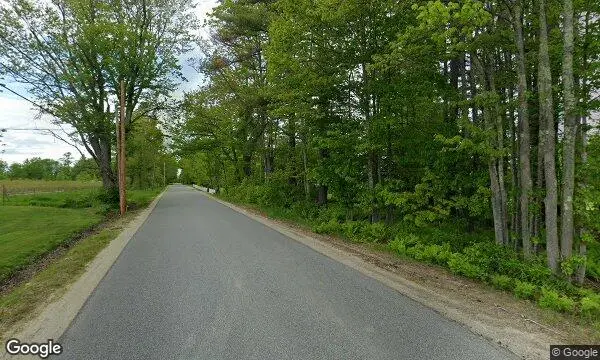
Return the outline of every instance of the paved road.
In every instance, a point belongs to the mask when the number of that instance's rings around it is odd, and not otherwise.
[[[261,359],[458,359],[511,359],[515,357],[462,327],[376,281],[210,199],[188,187],[172,185],[89,299],[61,340],[66,349],[59,359]]]

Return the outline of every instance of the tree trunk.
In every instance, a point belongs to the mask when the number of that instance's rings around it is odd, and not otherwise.
[[[517,50],[518,100],[519,104],[518,108],[519,122],[519,171],[520,193],[520,215],[521,237],[524,257],[528,258],[531,253],[531,229],[532,225],[529,205],[532,189],[531,165],[530,160],[530,150],[531,146],[530,141],[529,116],[527,97],[527,79],[525,59],[524,40],[522,22],[522,13],[521,2],[518,0],[514,7],[514,16],[513,21],[515,29],[515,39]]]
[[[546,13],[546,4],[545,0],[540,0],[539,5],[539,23],[540,27],[539,48],[538,79],[540,118],[540,123],[543,129],[544,173],[546,186],[545,213],[547,262],[550,268],[555,273],[559,273],[559,252],[557,208],[558,203],[556,170],[555,157],[555,137],[556,133],[554,121],[552,91],[552,85],[550,64],[548,50],[548,43]]]
[[[116,176],[111,165],[111,144],[109,139],[102,139],[94,136],[90,136],[89,143],[94,153],[93,156],[99,168],[100,173],[102,180],[104,190],[118,189]]]
[[[502,245],[506,245],[508,241],[507,206],[507,199],[504,180],[504,155],[492,156],[488,163],[490,179],[490,185],[492,192],[492,206],[496,239],[496,243]],[[502,118],[499,113],[498,100],[494,100],[494,104],[489,104],[484,107],[484,112],[485,126],[490,135],[490,146],[495,150],[502,152],[504,135]],[[479,64],[481,76],[486,81],[486,90],[493,94],[497,94],[495,83],[495,64],[492,56],[488,56],[485,68]]]
[[[308,174],[308,162],[307,149],[307,145],[306,140],[303,140],[302,153],[303,162],[304,178],[304,183],[305,199],[309,201],[310,195],[310,186]]]
[[[245,177],[250,177],[252,173],[252,165],[251,163],[252,159],[252,155],[250,154],[244,154],[243,157],[243,173]]]
[[[317,205],[324,205],[327,203],[328,193],[328,189],[327,185],[323,184],[319,184],[318,188],[317,199]],[[329,156],[327,149],[321,149],[319,153],[322,160],[327,159]]]
[[[504,244],[504,239],[505,239],[502,210],[502,205],[499,182],[498,181],[498,174],[496,164],[497,160],[494,159],[489,161],[488,167],[491,184],[490,185],[492,193],[492,207],[494,223],[494,227],[496,243],[502,245]]]
[[[561,258],[564,260],[570,257],[572,253],[574,232],[573,209],[573,200],[575,179],[575,148],[577,129],[577,124],[575,110],[574,81],[573,76],[573,6],[572,0],[564,0],[563,16],[564,22],[564,47],[562,77],[563,77],[564,121],[563,162],[563,178],[561,224]]]
[[[587,142],[587,120],[586,116],[581,116],[581,144],[582,148],[581,155],[581,160],[583,164],[587,163],[587,152],[586,148]],[[583,236],[585,229],[581,228],[580,230],[579,255],[586,259],[587,256],[587,245]],[[576,282],[579,284],[583,284],[585,280],[586,268],[586,264],[584,261],[577,270],[576,275]],[[581,185],[585,187],[585,183]],[[583,85],[585,86],[585,79]]]

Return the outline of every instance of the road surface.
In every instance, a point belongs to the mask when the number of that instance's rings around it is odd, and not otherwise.
[[[65,347],[60,359],[161,359],[406,359],[439,359],[476,360],[515,359],[513,355],[442,316],[372,279],[309,248],[185,186],[171,186],[96,289],[60,341]]]

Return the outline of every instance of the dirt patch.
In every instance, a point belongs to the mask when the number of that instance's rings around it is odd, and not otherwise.
[[[401,257],[387,250],[381,245],[353,243],[337,237],[317,234],[305,227],[292,222],[268,218],[263,212],[247,207],[242,208],[249,213],[265,218],[279,226],[287,228],[293,233],[318,240],[384,270],[381,275],[394,281],[405,281],[408,285],[403,293],[444,315],[467,326],[473,331],[507,348],[525,359],[548,359],[550,344],[600,344],[600,333],[574,317],[539,308],[534,302],[516,299],[511,293],[499,291],[486,284],[473,281],[453,274],[444,268],[419,262]]]

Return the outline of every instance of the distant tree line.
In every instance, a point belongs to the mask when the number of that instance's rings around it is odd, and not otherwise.
[[[39,157],[35,157],[27,159],[21,163],[12,163],[9,167],[6,162],[0,161],[0,179],[23,179],[46,180],[75,180],[84,181],[99,180],[98,168],[92,159],[82,158],[77,161],[74,160],[71,153],[67,152],[59,160],[49,159],[43,159]]]
[[[167,150],[164,140],[164,136],[158,127],[157,120],[145,117],[139,119],[135,126],[131,129],[127,142],[127,179],[129,186],[137,188],[155,188],[176,180],[178,164],[172,153]],[[13,163],[9,166],[6,162],[0,161],[0,179],[70,180],[87,181],[102,179],[96,162],[90,158],[82,158],[76,161],[68,151],[58,160],[35,157],[27,159],[21,163]],[[115,159],[110,161],[115,167]]]

